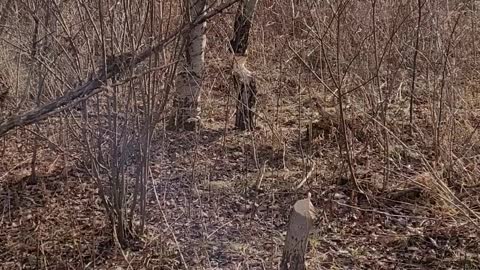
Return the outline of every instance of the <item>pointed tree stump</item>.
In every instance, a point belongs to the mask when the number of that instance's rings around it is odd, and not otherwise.
[[[299,200],[295,203],[290,215],[289,224],[280,266],[280,270],[306,270],[305,261],[305,256],[307,248],[309,233],[313,226],[313,222],[315,218],[315,209],[311,201],[311,196],[309,193],[307,199]]]

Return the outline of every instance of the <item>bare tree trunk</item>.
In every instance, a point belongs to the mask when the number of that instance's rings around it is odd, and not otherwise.
[[[311,202],[311,196],[309,193],[307,199],[299,200],[294,204],[290,217],[287,234],[280,267],[281,270],[305,270],[305,256],[308,240],[308,236],[313,225],[313,221],[315,218],[315,210],[313,205]]]
[[[206,27],[206,21],[192,28],[190,32],[186,34],[185,41],[185,50],[183,60],[183,67],[178,75],[176,84],[177,92],[174,101],[174,111],[169,124],[170,128],[190,130],[195,130],[200,123],[200,100],[201,88],[204,66],[204,56],[206,44],[206,37],[205,33]],[[206,8],[206,0],[185,0],[187,8],[186,23],[190,23],[194,21],[199,17],[204,15]]]
[[[255,110],[257,89],[256,88],[256,81],[252,72],[248,70],[245,66],[247,58],[247,53],[249,34],[258,0],[243,0],[238,9],[235,21],[234,30],[234,37],[230,42],[231,48],[235,55],[233,73],[234,86],[238,94],[236,113],[235,127],[241,130],[251,130],[255,128]]]

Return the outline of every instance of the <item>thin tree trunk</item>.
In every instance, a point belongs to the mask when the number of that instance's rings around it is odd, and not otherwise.
[[[236,113],[235,127],[241,130],[253,130],[256,124],[255,119],[256,93],[257,95],[256,81],[253,73],[246,68],[248,42],[250,29],[253,23],[253,18],[258,0],[243,0],[238,9],[234,26],[234,37],[230,42],[231,48],[235,56],[234,62],[233,75],[234,86],[238,94]]]
[[[183,67],[178,75],[176,84],[177,88],[177,92],[174,101],[174,111],[169,124],[170,128],[190,130],[194,130],[200,125],[200,101],[204,63],[205,61],[204,56],[206,44],[206,37],[205,33],[206,27],[206,21],[192,28],[190,32],[186,34],[185,41],[185,50],[183,60]],[[206,0],[185,0],[187,8],[186,22],[189,23],[194,21],[205,13],[206,7]]]

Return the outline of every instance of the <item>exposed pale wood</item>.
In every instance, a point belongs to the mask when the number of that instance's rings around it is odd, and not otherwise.
[[[299,190],[306,182],[311,176],[315,169],[315,167],[316,163],[314,162],[313,162],[311,167],[309,171],[305,177],[299,182],[295,188],[295,190]]]
[[[233,70],[233,74],[234,86],[238,94],[237,98],[236,113],[235,123],[235,127],[241,130],[253,130],[256,124],[255,121],[255,110],[257,99],[257,90],[255,77],[254,77],[252,72],[247,69],[245,65],[247,58],[246,56],[236,56]]]
[[[280,270],[306,270],[305,261],[305,256],[307,248],[309,233],[313,226],[313,222],[315,218],[315,209],[311,201],[311,196],[309,193],[306,199],[299,200],[295,203],[290,215],[289,224],[280,266]]]

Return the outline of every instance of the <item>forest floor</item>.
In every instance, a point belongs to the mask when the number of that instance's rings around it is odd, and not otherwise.
[[[225,115],[231,115],[226,93],[213,87],[208,98],[213,102],[204,111],[203,127],[197,132],[159,132],[153,142],[151,164],[152,180],[148,186],[146,233],[135,246],[120,253],[113,245],[94,181],[88,178],[62,150],[24,130],[6,138],[1,144],[5,147],[0,162],[0,200],[2,208],[0,220],[0,269],[179,269],[186,266],[190,269],[275,269],[280,259],[289,211],[294,202],[310,192],[318,214],[311,237],[307,262],[311,269],[479,269],[480,261],[477,227],[470,221],[435,196],[431,189],[433,176],[427,172],[408,171],[406,166],[391,173],[388,188],[382,186],[384,168],[381,156],[369,147],[362,147],[364,136],[355,136],[353,146],[356,177],[367,196],[357,191],[346,177],[347,166],[339,155],[335,128],[309,142],[304,140],[306,132],[298,128],[295,101],[284,100],[283,106],[260,106],[265,114],[279,110],[277,127],[273,130],[266,122],[259,120],[259,128],[253,132],[240,132],[225,126]],[[36,140],[40,146],[37,156],[37,180],[32,181],[30,175],[31,149]],[[400,153],[412,168],[420,163],[413,154]],[[479,194],[471,192],[467,198],[473,205]],[[275,104],[263,92],[259,99]],[[307,176],[306,182],[298,190],[294,187]],[[466,198],[465,192],[457,195]]]

